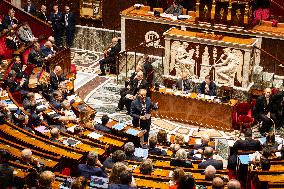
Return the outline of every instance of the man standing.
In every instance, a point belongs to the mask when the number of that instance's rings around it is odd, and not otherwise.
[[[38,12],[37,17],[43,21],[46,22],[48,22],[48,18],[46,14],[46,7],[47,6],[43,5],[41,6],[41,10]]]
[[[24,7],[24,11],[25,11],[33,15],[37,14],[36,13],[36,8],[34,4],[32,4],[31,0],[27,0],[27,3]]]
[[[121,43],[120,39],[116,38],[113,38],[112,41],[111,47],[107,50],[104,51],[105,57],[105,58],[99,61],[101,73],[98,75],[103,76],[105,76],[106,75],[105,70],[105,66],[106,64],[110,64],[115,65],[116,63],[116,55],[120,52],[121,48]]]
[[[50,73],[50,90],[52,91],[57,90],[59,85],[62,81],[66,80],[66,78],[62,76],[62,68],[59,66],[55,66],[54,70],[52,70],[54,71]]]
[[[70,8],[69,6],[65,6],[64,23],[65,29],[66,43],[67,47],[71,47],[72,46],[74,37],[75,29],[76,22],[75,21],[75,14],[72,12],[70,12]]]
[[[147,131],[144,136],[144,141],[147,141],[148,139],[150,129],[151,121],[151,110],[154,109],[158,109],[157,103],[155,104],[153,103],[149,97],[146,97],[147,91],[146,89],[140,89],[136,98],[132,103],[131,105],[131,109],[132,123],[134,127],[136,127],[140,126],[141,129]]]
[[[64,18],[63,20],[63,15],[58,9],[58,5],[54,5],[53,8],[54,12],[51,13],[50,18],[50,23],[52,24],[52,28],[54,33],[55,41],[56,46],[61,47],[62,45],[62,38],[64,26],[63,25]]]

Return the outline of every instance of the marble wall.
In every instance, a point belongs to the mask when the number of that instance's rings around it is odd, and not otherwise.
[[[120,32],[112,30],[103,29],[99,28],[82,26],[76,26],[76,30],[73,48],[81,49],[86,50],[98,52],[101,52],[109,46],[113,37],[120,37]]]

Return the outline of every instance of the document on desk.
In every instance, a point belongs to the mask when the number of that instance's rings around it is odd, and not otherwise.
[[[88,136],[94,139],[97,139],[103,136],[104,135],[99,134],[95,132],[93,132],[87,135]]]

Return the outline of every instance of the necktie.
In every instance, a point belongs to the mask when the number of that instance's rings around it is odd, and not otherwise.
[[[27,12],[30,12],[30,8],[32,7],[28,6],[28,8]]]

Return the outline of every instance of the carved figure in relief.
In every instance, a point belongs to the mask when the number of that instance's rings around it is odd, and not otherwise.
[[[187,70],[192,78],[196,78],[196,75],[194,74],[195,64],[195,59],[194,61],[193,57],[195,50],[193,49],[191,49],[187,52],[186,48],[187,49],[189,45],[187,42],[183,42],[181,46],[176,50],[176,66],[174,67],[179,67],[180,70]]]
[[[225,52],[222,54],[220,59],[222,63],[213,65],[216,69],[216,74],[217,78],[216,79],[219,84],[226,84],[232,86],[234,85],[235,74],[236,74],[239,63],[240,63],[237,57],[234,53],[234,51],[231,51],[230,48],[225,48],[223,51]]]

